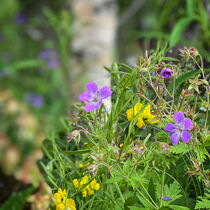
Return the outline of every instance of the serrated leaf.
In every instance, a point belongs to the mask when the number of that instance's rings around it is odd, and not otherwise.
[[[172,146],[167,150],[175,154],[184,154],[190,151],[190,150],[187,144],[185,144],[181,142],[180,143],[174,146]]]
[[[132,162],[129,160],[128,160],[124,163],[123,168],[123,172],[124,170],[125,174],[129,174],[127,173],[130,172],[130,169],[132,165]]]
[[[169,185],[165,185],[164,188],[164,195],[162,196],[166,196],[171,197],[171,200],[166,201],[167,203],[168,204],[174,201],[182,196],[180,193],[181,192],[180,187],[180,186],[175,180],[173,183]]]
[[[169,43],[170,47],[174,47],[180,40],[181,39],[181,35],[187,27],[194,19],[195,18],[189,17],[185,17],[181,19],[176,23],[176,24],[173,29],[171,33],[171,35],[169,39]]]
[[[196,154],[197,158],[199,164],[202,164],[203,160],[204,162],[205,160],[209,154],[208,154],[207,150],[203,147],[195,147],[194,150]]]
[[[210,200],[204,199],[200,200],[202,201],[197,201],[195,208],[196,209],[204,208],[209,209],[210,209]]]

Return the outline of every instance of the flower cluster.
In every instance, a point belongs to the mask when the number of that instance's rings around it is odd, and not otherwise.
[[[138,102],[139,103],[136,103],[134,107],[131,108],[126,111],[128,121],[132,121],[137,114],[138,114],[138,118],[137,123],[136,125],[140,128],[144,127],[147,124],[153,124],[161,122],[160,121],[160,120],[155,118],[157,117],[151,113],[150,108],[151,110],[151,105],[147,105],[144,109],[142,104]]]
[[[56,210],[63,210],[65,209],[76,210],[76,205],[73,199],[69,198],[66,198],[66,192],[65,188],[63,191],[60,187],[57,192],[57,193],[54,194],[54,197],[56,201]]]
[[[80,182],[78,179],[74,179],[73,182],[74,187],[78,189],[82,189],[82,195],[83,197],[87,197],[87,195],[93,195],[95,191],[99,190],[100,189],[100,185],[94,178],[89,184],[89,178],[86,174],[84,177],[83,176]]]

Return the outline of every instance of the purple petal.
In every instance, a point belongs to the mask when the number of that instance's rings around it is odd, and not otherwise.
[[[191,137],[191,135],[188,131],[184,130],[181,137],[184,143],[188,143]]]
[[[183,123],[184,125],[184,129],[189,130],[193,128],[193,124],[191,120],[192,119],[186,118]]]
[[[170,137],[171,140],[173,145],[179,144],[178,143],[180,137],[180,133],[176,132],[177,133],[173,133]]]
[[[164,79],[165,78],[171,77],[173,75],[173,71],[172,70],[168,68],[164,68],[163,70],[162,68],[161,75]]]
[[[82,101],[87,102],[92,100],[92,96],[91,93],[90,93],[86,91],[87,92],[83,92],[80,96],[79,99]]]
[[[107,86],[103,86],[105,87],[101,88],[99,92],[101,97],[103,98],[101,99],[109,98],[107,97],[111,96],[112,92],[110,88]]]
[[[94,102],[87,104],[84,108],[86,112],[91,112],[99,108],[102,103],[102,100],[98,101],[100,102]]]
[[[94,82],[90,82],[88,83],[87,83],[86,87],[89,92],[96,93],[98,91],[98,87],[96,83]]]
[[[170,133],[175,133],[177,130],[177,128],[175,124],[171,123],[167,123],[167,124],[164,129],[166,131]]]
[[[184,119],[184,113],[182,112],[178,112],[174,114],[174,119],[176,123],[181,124],[183,123]]]
[[[162,200],[167,201],[172,199],[172,198],[168,196],[164,196],[163,195]]]

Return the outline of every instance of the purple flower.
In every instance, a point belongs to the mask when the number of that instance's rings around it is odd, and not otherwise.
[[[173,71],[169,68],[164,68],[163,70],[162,68],[161,75],[164,79],[165,78],[171,77],[173,75]]]
[[[172,142],[173,146],[174,145],[178,144],[179,139],[181,138],[184,143],[190,142],[189,141],[192,135],[187,131],[193,128],[193,124],[191,120],[192,119],[186,118],[184,120],[184,113],[182,112],[178,112],[174,114],[174,116],[175,124],[171,123],[168,123],[164,129],[166,131],[171,135],[170,138]]]
[[[86,84],[87,91],[83,92],[80,96],[80,100],[86,102],[90,102],[84,107],[86,112],[91,112],[99,108],[102,103],[102,99],[103,100],[111,96],[112,92],[110,88],[107,86],[105,86],[100,89],[98,87],[96,83],[94,82],[90,82]]]
[[[45,49],[40,52],[39,54],[39,58],[47,62],[49,68],[58,68],[59,66],[59,62],[57,58],[57,55],[55,50],[48,48],[50,49]]]
[[[4,36],[1,32],[0,34],[0,41],[3,41],[4,40]]]
[[[25,96],[26,103],[27,102],[29,103],[36,108],[40,108],[43,104],[43,97],[39,95],[37,95],[33,93],[27,93]]]
[[[172,198],[168,196],[164,196],[163,195],[162,200],[167,201],[172,199]]]
[[[27,19],[26,15],[22,13],[20,13],[16,15],[15,20],[16,24],[20,24],[18,25],[25,23]]]

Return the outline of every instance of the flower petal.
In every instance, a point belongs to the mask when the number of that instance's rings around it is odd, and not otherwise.
[[[173,133],[170,137],[171,140],[173,145],[179,144],[178,143],[180,137],[180,134],[177,132],[175,133]]]
[[[189,130],[193,128],[193,124],[191,120],[192,119],[186,118],[183,123],[184,125],[184,129]]]
[[[86,112],[91,112],[99,108],[102,103],[102,100],[98,101],[100,102],[94,102],[87,104],[84,108]]]
[[[166,131],[169,133],[175,133],[177,130],[177,128],[175,124],[171,123],[167,123],[167,124],[164,129]]]
[[[181,124],[183,123],[184,119],[184,113],[182,112],[178,112],[174,114],[174,119],[176,123]]]
[[[101,99],[109,98],[107,97],[111,96],[112,92],[110,88],[107,86],[105,86],[99,90],[100,96],[103,98]]]
[[[98,91],[98,87],[96,83],[94,82],[90,82],[88,83],[87,83],[86,87],[89,92],[96,93]]]
[[[184,130],[181,137],[184,143],[188,143],[191,137],[191,135],[188,131]]]
[[[92,99],[92,94],[91,93],[86,91],[87,92],[83,92],[80,96],[79,98],[80,100],[85,102],[93,100]]]

